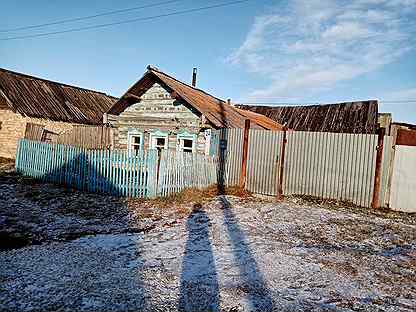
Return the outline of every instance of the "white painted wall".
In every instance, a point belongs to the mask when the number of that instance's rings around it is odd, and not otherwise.
[[[406,212],[416,212],[416,146],[410,146],[396,145],[396,149],[394,162],[391,193],[390,204],[391,209]]]

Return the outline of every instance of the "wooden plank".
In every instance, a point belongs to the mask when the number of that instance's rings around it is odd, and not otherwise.
[[[383,155],[384,145],[384,141],[385,129],[380,127],[378,135],[377,149],[376,164],[375,169],[374,184],[374,188],[371,206],[374,209],[380,208],[380,195],[381,187],[382,165]]]
[[[416,130],[398,129],[397,131],[397,135],[395,144],[398,145],[412,146],[416,146]]]
[[[279,177],[278,184],[278,188],[277,193],[278,199],[282,199],[283,197],[283,183],[285,160],[285,155],[287,140],[287,130],[285,127],[283,130],[283,136],[281,145],[280,162],[279,166],[280,168],[279,174],[278,179]]]

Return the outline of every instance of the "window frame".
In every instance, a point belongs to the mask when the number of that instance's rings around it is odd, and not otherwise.
[[[165,144],[163,147],[164,150],[167,150],[169,146],[169,133],[158,130],[157,131],[150,133],[150,145],[151,149],[157,149],[157,140],[158,138],[162,138],[165,139]]]
[[[135,145],[139,145],[139,153],[141,153],[144,149],[144,133],[138,130],[129,130],[128,133],[128,146],[127,144],[128,153],[129,157],[132,157],[133,146]],[[133,142],[133,137],[140,137],[140,144],[134,143]]]
[[[177,151],[184,152],[184,148],[186,149],[190,149],[184,147],[184,140],[191,140],[192,142],[192,153],[196,153],[197,139],[197,135],[196,135],[185,130],[177,134]]]

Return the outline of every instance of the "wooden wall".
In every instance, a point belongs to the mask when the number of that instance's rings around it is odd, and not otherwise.
[[[73,124],[65,122],[53,121],[45,119],[26,117],[7,109],[0,109],[0,157],[15,158],[19,139],[23,138],[25,137],[26,125],[30,123],[39,125],[48,131],[60,134],[73,128]]]
[[[205,138],[204,131],[201,130],[201,117],[200,113],[185,104],[172,98],[169,92],[156,83],[141,97],[140,102],[132,105],[119,115],[108,115],[109,122],[115,129],[114,133],[115,147],[119,149],[127,149],[128,145],[128,133],[134,131],[143,133],[144,137],[144,148],[148,150],[150,143],[150,133],[157,131],[168,132],[168,147],[172,150],[177,148],[177,134],[183,131],[187,131],[188,133],[197,135],[197,151],[201,153],[205,152]]]
[[[77,125],[73,125],[71,129],[61,133],[57,133],[49,130],[43,125],[32,123],[27,123],[24,137],[29,140],[40,141],[77,146],[89,149],[95,149],[99,148],[104,149],[113,149],[113,131],[110,127],[104,126]]]

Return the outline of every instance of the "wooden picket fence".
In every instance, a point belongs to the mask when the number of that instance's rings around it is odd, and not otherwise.
[[[179,153],[168,149],[161,154],[158,187],[159,195],[164,197],[179,192],[184,189],[194,187],[200,189],[217,183],[217,162],[215,158],[195,153]]]
[[[157,150],[149,150],[130,157],[128,151],[108,150],[89,150],[80,147],[21,139],[19,145],[16,160],[16,170],[21,174],[45,181],[59,184],[89,192],[111,194],[118,196],[146,198],[153,198],[159,196],[167,196],[188,187],[203,188],[216,183],[216,162],[214,157],[177,152],[163,151],[159,154]]]

